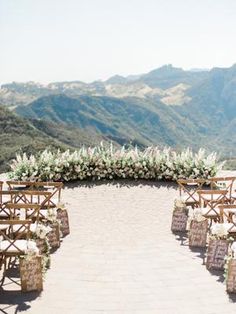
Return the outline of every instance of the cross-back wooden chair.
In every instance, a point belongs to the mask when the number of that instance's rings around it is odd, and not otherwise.
[[[40,205],[39,215],[39,219],[43,220],[44,219],[46,218],[48,210],[49,209],[52,207],[48,200],[51,196],[51,192],[46,191],[42,191],[22,190],[23,191],[18,191],[18,193],[14,199],[13,198],[13,203],[18,203],[23,201],[26,204],[35,204]]]
[[[236,238],[236,205],[234,204],[221,204],[223,205],[219,205],[221,221],[220,222],[224,224],[227,229],[229,234],[235,238]]]
[[[9,188],[9,190],[23,190],[42,191],[46,191],[50,193],[46,197],[41,204],[42,208],[44,207],[42,206],[49,207],[56,207],[58,202],[60,202],[61,198],[61,191],[63,186],[63,182],[40,182],[20,181],[8,181],[6,182]]]
[[[30,240],[30,230],[31,220],[0,220],[0,235],[1,239],[0,244],[0,270],[3,266],[3,276],[1,282],[3,284],[6,273],[7,265],[7,261],[22,255],[26,255],[28,248],[36,247],[35,248],[36,251],[37,249],[34,242]],[[5,229],[1,228],[3,225],[8,227]],[[24,234],[24,239],[22,239],[22,234]],[[10,263],[9,261],[8,266],[9,268]]]
[[[6,209],[8,209],[10,214],[10,219],[15,219],[20,218],[21,220],[30,219],[34,223],[38,223],[39,221],[40,216],[39,213],[40,209],[40,205],[39,204],[13,203],[7,203],[6,205]]]
[[[227,197],[226,202],[230,204],[233,202],[232,198],[233,188],[234,182],[235,184],[236,177],[235,177],[231,176],[233,177],[213,177],[208,179],[210,184],[211,190],[216,189],[220,189],[227,190]]]
[[[11,203],[18,204],[16,203],[35,204],[40,205],[40,210],[39,215],[41,219],[45,218],[46,212],[47,214],[47,210],[51,207],[47,201],[45,205],[44,206],[45,200],[46,202],[50,196],[51,198],[51,192],[45,191],[41,191],[21,190],[10,190],[6,191],[0,191],[0,219],[4,219],[8,217],[9,218],[10,216],[9,209],[6,208],[7,203]]]
[[[1,191],[3,187],[3,183],[5,182],[1,181],[0,182],[0,191]]]
[[[6,191],[0,190],[0,219],[10,219],[11,213],[10,214],[9,209],[6,208],[7,203],[14,203],[16,197],[16,193],[18,193],[18,191]]]
[[[212,225],[212,221],[219,222],[221,221],[220,210],[218,206],[224,204],[227,200],[227,196],[228,190],[199,190],[197,192],[199,196],[199,201],[202,215],[206,218],[210,219]]]
[[[204,179],[179,179],[177,181],[179,188],[179,193],[180,197],[184,202],[187,206],[198,207],[199,205],[199,196],[197,192],[198,190],[202,190],[204,185],[206,182],[206,180]]]

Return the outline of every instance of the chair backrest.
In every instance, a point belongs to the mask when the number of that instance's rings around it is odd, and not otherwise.
[[[213,177],[209,179],[209,182],[212,190],[215,189],[220,189],[227,190],[228,192],[228,198],[230,201],[231,197],[234,183],[236,179],[236,177]]]
[[[1,181],[0,182],[0,189],[1,191],[3,187],[3,183],[5,182]]]
[[[216,209],[219,205],[221,205],[225,203],[227,199],[227,195],[228,191],[226,190],[200,190],[196,192],[199,194],[199,198],[200,206],[203,207],[208,207],[210,211],[206,212],[206,215],[210,214],[212,211],[219,216],[219,214]]]
[[[6,219],[10,219],[10,215],[11,216],[9,212],[6,208],[6,204],[9,203],[14,203],[17,195],[18,191],[10,191],[0,190],[0,217]]]
[[[236,220],[232,218],[235,216],[236,218],[236,204],[221,204],[223,205],[219,205],[220,211],[221,223],[231,223],[232,225],[232,226],[229,230],[234,228],[235,230],[236,224]]]
[[[176,181],[178,182],[180,198],[184,196],[185,195],[186,196],[185,201],[187,203],[198,203],[199,201],[199,197],[197,193],[198,190],[202,190],[205,183],[206,183],[206,179],[180,179]]]
[[[22,202],[27,204],[28,203],[32,204],[36,204],[40,205],[44,203],[46,199],[47,200],[51,197],[52,193],[47,191],[28,190],[23,190],[21,191],[15,191],[15,197],[13,198],[13,202],[16,203]],[[13,193],[13,190],[12,191]]]
[[[17,240],[18,240],[22,238],[23,233],[26,240],[26,241],[29,240],[30,236],[30,228],[31,220],[0,220],[0,229],[1,243],[5,243],[4,247],[1,247],[0,251],[0,255],[8,255],[10,250],[12,255],[18,255],[25,254],[25,252],[22,248],[18,243]],[[1,228],[1,226],[7,227],[5,228]],[[14,232],[12,231],[14,226]]]
[[[50,207],[56,207],[56,203],[53,201],[53,197],[57,196],[57,202],[60,202],[61,198],[61,191],[63,187],[63,183],[61,182],[40,182],[20,181],[8,181],[6,182],[9,188],[9,190],[24,190],[41,191],[45,191],[50,192],[41,204],[41,206]]]
[[[34,222],[39,222],[40,215],[39,213],[40,209],[40,205],[36,204],[15,203],[7,203],[6,205],[6,209],[8,209],[10,214],[10,219],[20,218],[20,220],[23,220],[30,219]]]

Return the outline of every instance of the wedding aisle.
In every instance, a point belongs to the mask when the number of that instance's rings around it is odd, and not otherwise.
[[[222,278],[207,271],[203,263],[203,256],[199,251],[191,252],[183,240],[169,232],[174,199],[179,195],[176,184],[143,182],[131,183],[114,182],[116,183],[80,184],[68,184],[63,191],[63,198],[69,212],[71,228],[71,234],[64,239],[59,250],[52,255],[52,267],[46,274],[46,279],[44,283],[44,290],[40,296],[35,298],[33,294],[24,295],[14,294],[13,284],[9,284],[9,293],[0,293],[0,310],[4,313],[15,313],[22,311],[35,314],[40,313],[63,313],[74,314],[101,313],[108,314],[112,313],[172,314],[198,313],[205,314],[226,314],[235,313],[236,306],[226,293]]]

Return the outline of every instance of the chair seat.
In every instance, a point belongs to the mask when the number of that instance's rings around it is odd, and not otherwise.
[[[2,195],[1,198],[1,203],[4,204],[10,202],[11,202],[11,195]]]
[[[1,210],[0,213],[0,218],[9,218],[10,216],[10,211],[7,209],[3,209],[5,210]]]
[[[235,225],[232,223],[224,223],[224,225],[228,231],[230,234],[230,232],[235,233],[236,233],[236,225]]]
[[[197,194],[193,195],[193,197],[188,196],[190,195],[185,195],[181,196],[181,200],[185,203],[188,202],[190,203],[199,202],[199,198]]]
[[[9,229],[9,225],[3,225],[1,224],[0,226],[0,230],[6,230],[8,227]]]
[[[206,199],[208,201],[218,201],[222,200],[222,195],[216,194],[206,194],[204,195],[204,199]],[[227,198],[227,195],[226,196]]]
[[[37,227],[37,223],[33,223],[31,224],[30,225],[30,231],[34,233],[36,232]],[[15,224],[14,226],[13,224],[13,232],[18,232],[18,231],[20,227],[20,225],[19,224]]]
[[[39,252],[35,242],[31,240],[27,241],[28,240],[24,240],[20,239],[22,240],[16,240],[14,243],[15,246],[11,245],[8,249],[8,246],[13,242],[7,241],[9,240],[4,240],[0,242],[0,252],[6,250],[7,253],[20,253],[20,251],[23,251],[25,254],[30,248],[30,250],[35,252],[37,255]],[[19,249],[19,250],[17,249],[18,247]]]
[[[224,211],[229,213],[236,214],[236,208],[228,208],[226,209],[225,207]]]
[[[214,208],[214,210],[209,207],[204,207],[202,208],[198,208],[196,209],[200,210],[202,215],[205,216],[211,217],[215,217],[219,216],[220,213],[220,209],[218,207]]]
[[[7,208],[3,209],[5,210],[0,209],[0,218],[7,218],[5,217],[9,218],[14,211],[12,211]],[[20,213],[20,211],[18,210],[16,210],[14,216],[18,216]]]
[[[236,199],[236,193],[232,193],[231,196],[231,198]]]

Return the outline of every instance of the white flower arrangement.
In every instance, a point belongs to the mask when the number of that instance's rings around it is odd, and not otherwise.
[[[225,282],[228,278],[229,264],[232,259],[236,259],[236,242],[234,241],[231,245],[227,256],[225,257],[224,274]]]
[[[191,222],[193,220],[199,222],[201,222],[207,219],[202,215],[202,212],[200,208],[194,208],[196,209],[192,210],[191,214],[189,216],[189,221]]]
[[[109,180],[122,178],[126,179],[167,180],[176,180],[180,178],[208,178],[215,175],[222,165],[217,163],[217,156],[215,152],[209,155],[202,149],[195,153],[188,149],[178,153],[168,148],[161,150],[157,147],[149,147],[144,150],[136,148],[127,148],[114,149],[112,146],[106,147],[102,145],[92,148],[82,148],[74,152],[67,151],[63,152],[59,150],[56,152],[51,152],[46,150],[38,156],[17,155],[11,166],[12,171],[10,174],[10,178],[17,180],[46,181],[51,180],[57,181],[86,180],[94,180],[107,179]]]
[[[174,203],[174,207],[177,208],[181,208],[186,206],[183,200],[181,199],[175,199]]]
[[[216,223],[213,226],[212,224],[211,231],[211,238],[218,239],[227,239],[228,235],[228,230],[227,226],[224,225],[226,224]]]
[[[55,208],[49,208],[47,211],[46,218],[48,221],[53,222],[57,221],[57,209]]]
[[[27,256],[27,257],[32,256],[34,256],[39,254],[39,249],[37,247],[36,242],[32,241],[34,240],[31,240],[27,241],[27,248],[25,252]]]
[[[59,209],[60,208],[61,209],[65,209],[65,203],[59,202],[56,204],[56,208]]]
[[[50,226],[47,226],[42,224],[38,224],[35,232],[36,236],[40,239],[45,239],[48,233],[52,230]]]

